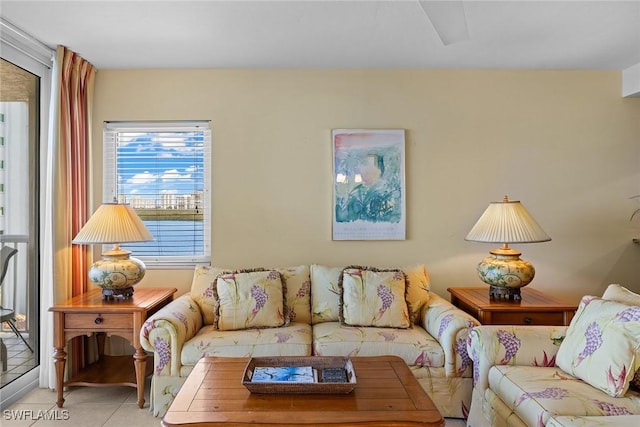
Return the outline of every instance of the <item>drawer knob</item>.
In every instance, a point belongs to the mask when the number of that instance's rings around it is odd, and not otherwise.
[[[524,322],[527,326],[528,325],[532,324],[532,319],[530,317],[526,317],[524,318]]]
[[[98,316],[94,321],[95,324],[101,324],[103,320],[102,318]]]

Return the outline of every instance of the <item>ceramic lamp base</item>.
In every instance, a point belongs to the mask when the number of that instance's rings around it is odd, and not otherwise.
[[[510,249],[497,249],[490,252],[490,256],[484,259],[478,264],[477,271],[481,280],[490,285],[489,298],[521,300],[521,288],[529,284],[533,279],[535,275],[535,270],[532,264],[525,260],[520,259],[521,252]]]
[[[130,298],[133,294],[133,286],[143,279],[145,272],[145,266],[143,262],[130,256],[130,251],[117,249],[103,253],[103,258],[92,265],[89,270],[89,279],[96,285],[103,289],[103,299],[120,298]]]

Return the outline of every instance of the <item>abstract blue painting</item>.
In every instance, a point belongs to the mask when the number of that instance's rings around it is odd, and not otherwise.
[[[405,230],[406,203],[405,180],[405,137],[404,130],[374,130],[341,129],[332,131],[334,161],[333,166],[333,240],[404,240],[406,235]]]

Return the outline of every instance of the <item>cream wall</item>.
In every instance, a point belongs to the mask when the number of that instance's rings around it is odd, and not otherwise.
[[[628,197],[640,193],[640,99],[621,98],[621,72],[576,71],[419,70],[101,70],[97,73],[93,129],[93,187],[97,206],[101,199],[102,122],[112,120],[158,120],[211,119],[213,131],[212,209],[212,264],[228,267],[280,266],[309,263],[399,266],[424,262],[430,271],[435,292],[447,297],[446,287],[479,285],[474,266],[496,245],[468,242],[463,238],[487,206],[505,195],[521,200],[553,240],[547,243],[515,245],[538,270],[531,286],[575,301],[583,294],[601,294],[608,283],[618,282],[640,292],[640,247],[630,241],[640,233],[640,223],[629,223],[629,216],[639,205]],[[337,128],[401,128],[406,130],[407,239],[403,241],[331,241],[332,164],[331,130]],[[190,288],[191,270],[149,270],[141,286],[177,286],[182,294]]]

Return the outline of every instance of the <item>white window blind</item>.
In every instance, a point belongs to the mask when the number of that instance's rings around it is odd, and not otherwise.
[[[191,265],[210,261],[210,232],[211,214],[210,203],[211,131],[209,121],[185,122],[104,122],[104,202],[129,203],[141,218],[154,237],[153,242],[128,243],[120,245],[149,266]]]

